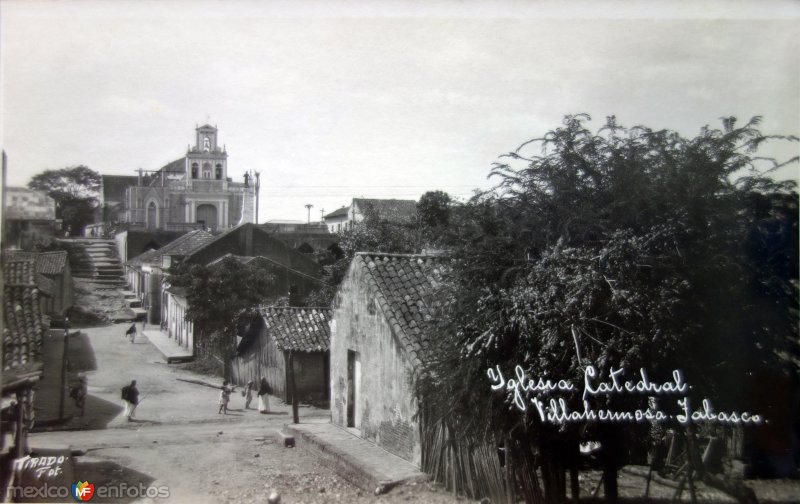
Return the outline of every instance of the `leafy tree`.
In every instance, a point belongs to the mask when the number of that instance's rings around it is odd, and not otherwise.
[[[564,502],[566,469],[574,466],[577,441],[587,438],[602,440],[606,499],[616,500],[616,470],[625,460],[626,438],[642,435],[634,428],[603,424],[566,426],[541,423],[536,415],[517,413],[510,395],[487,396],[486,370],[497,365],[508,372],[519,364],[529,376],[545,376],[580,383],[586,366],[592,363],[604,377],[612,367],[647,368],[654,380],[668,377],[672,369],[682,368],[694,386],[693,397],[714,397],[716,406],[742,408],[748,373],[775,372],[797,383],[797,195],[792,182],[777,182],[764,175],[778,163],[755,156],[759,145],[774,138],[760,134],[757,117],[737,129],[735,118],[726,119],[723,130],[704,128],[696,138],[685,138],[674,132],[640,127],[622,128],[612,116],[597,133],[587,129],[588,115],[567,116],[562,127],[522,145],[491,171],[499,185],[465,205],[454,248],[452,305],[437,329],[439,345],[419,385],[428,403],[434,403],[457,431],[503,441],[517,471],[516,478],[529,502]],[[593,406],[625,410],[638,401],[634,397],[592,397]],[[564,396],[573,410],[583,410],[580,396]],[[775,397],[775,407],[789,403],[789,397]]]
[[[442,191],[437,190],[427,192],[420,197],[417,207],[418,218],[421,224],[432,228],[440,226],[448,226],[450,215],[450,206],[452,201],[449,195]]]
[[[199,340],[202,353],[218,355],[227,358],[230,354],[232,344],[235,340],[236,330],[240,315],[254,307],[279,297],[281,293],[275,292],[275,277],[263,268],[250,265],[244,265],[232,258],[225,258],[220,262],[210,266],[181,263],[174,268],[169,277],[170,285],[185,288],[189,307],[186,316],[201,333]]]
[[[305,300],[305,304],[311,306],[326,306],[330,304],[354,257],[357,252],[366,251],[392,253],[413,253],[419,250],[420,244],[420,234],[413,224],[401,224],[378,218],[376,215],[368,213],[363,221],[355,223],[351,228],[341,232],[339,246],[340,253],[334,254],[327,251],[317,256],[319,262],[323,267],[323,286],[312,294]]]
[[[98,204],[98,199],[101,182],[101,175],[83,165],[71,167],[45,171],[32,177],[28,184],[29,188],[43,192],[55,200],[57,211],[57,217],[62,219],[76,234],[80,232],[86,224],[93,222],[94,218],[94,211]]]

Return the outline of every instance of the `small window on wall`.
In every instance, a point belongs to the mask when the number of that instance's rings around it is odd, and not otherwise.
[[[198,177],[198,173],[199,167],[198,163],[193,163],[191,167],[191,175],[193,179],[196,179]]]
[[[367,306],[368,312],[371,316],[376,314],[376,306],[375,301],[374,299],[370,299]]]
[[[217,180],[221,180],[222,178],[222,166],[221,164],[217,164],[216,166],[215,175]]]
[[[203,164],[203,178],[206,179],[211,179],[211,164],[207,162]]]

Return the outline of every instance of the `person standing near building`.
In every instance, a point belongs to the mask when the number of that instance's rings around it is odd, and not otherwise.
[[[132,380],[130,385],[123,387],[122,392],[122,398],[125,403],[125,415],[130,422],[134,416],[134,412],[139,401],[139,392],[136,386],[136,380]]]
[[[83,373],[79,373],[79,382],[76,386],[72,388],[70,394],[74,401],[76,407],[80,409],[80,416],[83,417],[85,409],[85,399],[88,393],[88,379]]]
[[[259,400],[259,413],[265,414],[269,412],[269,395],[271,392],[271,388],[267,382],[266,377],[262,377],[260,383],[258,394]]]
[[[137,329],[136,330],[136,325],[137,324],[133,323],[130,327],[126,332],[126,336],[130,338],[130,342],[133,344],[135,340]]]

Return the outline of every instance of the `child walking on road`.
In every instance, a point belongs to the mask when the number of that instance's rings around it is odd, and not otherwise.
[[[227,414],[228,405],[230,398],[230,396],[234,389],[234,387],[229,386],[227,381],[223,381],[223,383],[220,394],[219,403],[219,409],[218,414]]]

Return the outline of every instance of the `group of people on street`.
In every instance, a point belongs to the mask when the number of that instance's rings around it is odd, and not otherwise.
[[[257,391],[258,399],[258,409],[260,413],[265,414],[269,413],[269,395],[273,392],[267,381],[266,377],[262,377]],[[229,384],[227,380],[222,383],[219,400],[219,414],[227,414],[228,406],[231,395],[235,389],[235,386]],[[253,381],[249,381],[245,386],[243,393],[245,400],[245,409],[250,409],[250,405],[253,399],[253,394],[255,387]]]
[[[139,403],[139,393],[136,380],[132,380],[130,384],[122,388],[121,397],[125,406],[124,414],[129,422],[133,420],[135,410]],[[267,381],[266,377],[262,377],[257,391],[258,399],[258,411],[263,414],[269,413],[269,395],[273,392]],[[231,384],[225,379],[221,387],[218,405],[219,405],[218,414],[227,414],[230,397],[235,390],[235,385]],[[243,393],[245,400],[245,409],[250,409],[250,405],[253,399],[253,392],[256,390],[253,381],[249,381],[245,386]],[[80,403],[79,407],[83,408],[83,399],[86,394],[86,382],[84,377],[81,383],[81,389],[83,392],[80,396]],[[79,398],[75,396],[76,404],[78,404]]]

